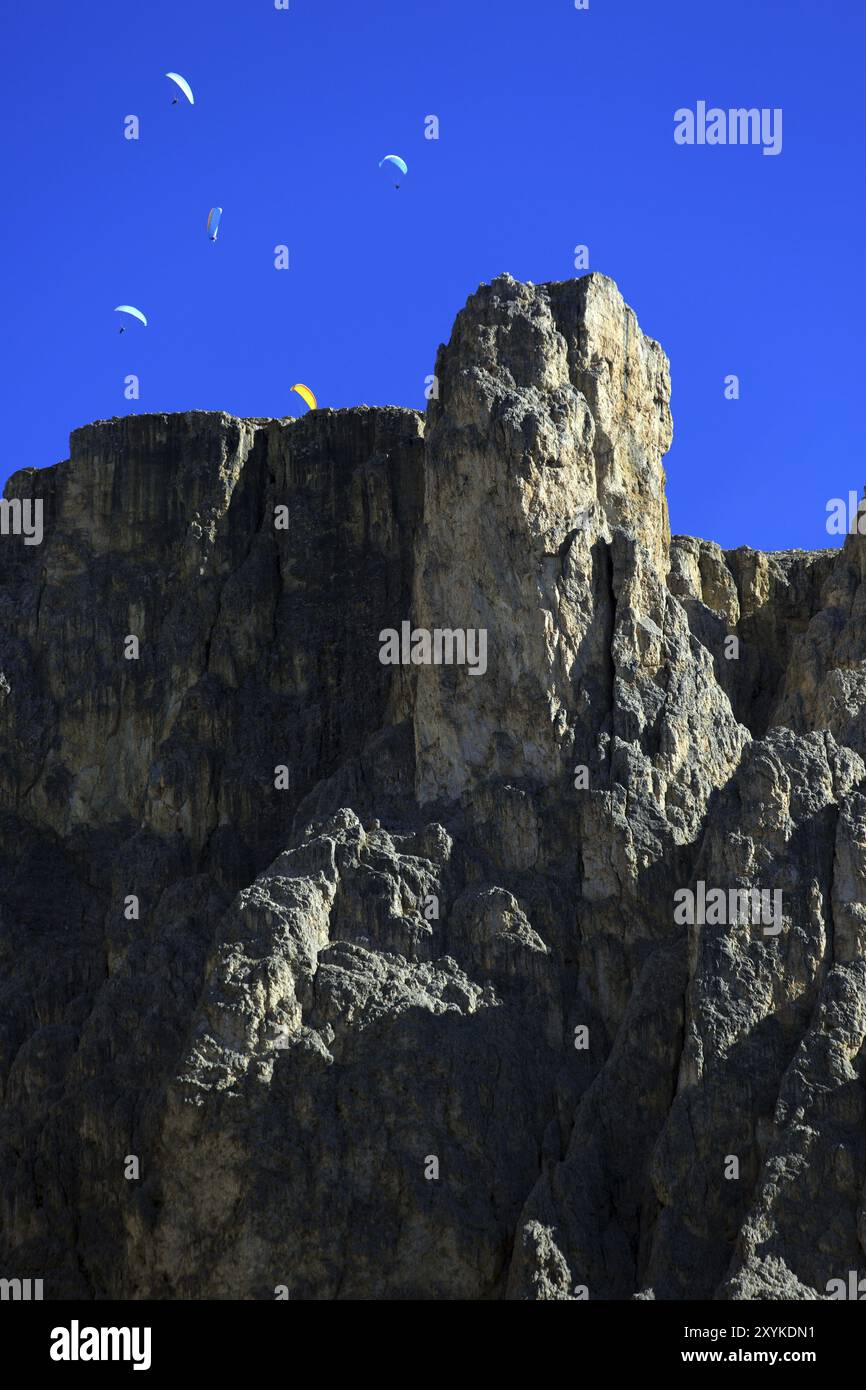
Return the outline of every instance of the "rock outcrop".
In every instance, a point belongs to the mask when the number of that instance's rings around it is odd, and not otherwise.
[[[68,463],[13,475],[6,503],[43,500],[43,543],[0,535],[0,1275],[44,1280],[45,1298],[556,1299],[817,1299],[866,1263],[866,734],[865,541],[854,534],[838,552],[763,554],[669,534],[662,459],[671,439],[669,365],[608,278],[595,274],[565,284],[523,285],[504,275],[471,297],[439,355],[428,417],[396,408],[317,411],[299,420],[243,420],[207,413],[132,416],[76,430]]]

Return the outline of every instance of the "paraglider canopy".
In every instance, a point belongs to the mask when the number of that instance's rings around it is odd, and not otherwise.
[[[194,96],[189,84],[184,77],[179,74],[172,72],[168,72],[164,75],[171,80],[177,85],[187,98],[190,104],[194,104]],[[176,103],[177,98],[173,99]]]
[[[220,222],[223,211],[221,207],[214,207],[209,212],[207,224],[207,229],[211,240],[216,241]]]
[[[408,167],[403,158],[395,154],[387,154],[379,163],[380,168],[387,162],[394,164],[404,175],[408,173]]]
[[[129,305],[120,305],[115,308],[114,312],[120,312],[128,314],[138,319],[145,326],[147,326],[147,320],[144,314],[136,307]]]
[[[301,383],[295,383],[291,389],[299,394],[311,410],[317,409],[317,400],[313,392],[305,385]]]

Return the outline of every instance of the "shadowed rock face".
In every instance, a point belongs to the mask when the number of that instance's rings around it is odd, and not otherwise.
[[[44,500],[43,544],[0,536],[0,1276],[43,1278],[46,1298],[271,1298],[282,1285],[294,1299],[826,1298],[828,1282],[866,1264],[864,1081],[866,918],[866,542],[852,535],[840,552],[762,554],[669,535],[662,459],[671,439],[668,362],[607,278],[536,286],[501,277],[471,296],[437,362],[438,395],[426,413],[365,407],[277,422],[199,413],[102,421],[73,433],[70,462],[11,478],[6,498]],[[384,633],[430,632],[486,634],[486,662],[384,664]]]

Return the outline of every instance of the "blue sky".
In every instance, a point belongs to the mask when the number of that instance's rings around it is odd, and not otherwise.
[[[593,0],[583,12],[571,0],[293,1],[287,13],[266,0],[148,0],[146,4],[51,1],[6,9],[3,109],[6,201],[2,232],[5,406],[17,422],[7,430],[4,473],[66,458],[68,431],[93,419],[141,410],[224,409],[239,415],[279,416],[304,412],[291,383],[309,382],[322,405],[391,404],[424,408],[424,381],[457,311],[477,285],[504,271],[536,282],[573,276],[574,245],[589,246],[590,268],[610,275],[671,359],[675,441],[666,463],[673,530],[764,548],[827,546],[826,501],[866,482],[861,450],[864,155],[862,100],[866,7],[861,0]],[[712,105],[783,108],[783,149],[775,158],[752,146],[685,147],[674,144],[674,111],[702,100]],[[142,306],[150,321],[120,336],[113,307],[122,301]],[[189,77],[197,103],[172,106],[168,69]],[[394,150],[410,164],[398,192],[377,161]],[[213,204],[225,208],[219,239],[212,245],[204,229]],[[122,380],[132,371],[141,377],[140,401],[125,401]],[[289,245],[290,270],[274,270],[274,246]],[[123,119],[140,117],[141,139],[123,139]],[[740,400],[724,399],[724,378],[739,375]],[[424,140],[424,118],[438,115],[440,139]]]

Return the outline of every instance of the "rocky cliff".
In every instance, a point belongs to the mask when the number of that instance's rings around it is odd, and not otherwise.
[[[609,279],[595,274],[565,284],[523,285],[505,275],[471,296],[436,364],[437,392],[425,416],[394,408],[315,412],[299,420],[239,420],[220,414],[140,415],[77,429],[68,462],[11,478],[6,501],[43,500],[43,543],[0,535],[0,1275],[43,1278],[46,1298],[544,1299],[815,1299],[866,1263],[866,980],[866,542],[854,534],[839,552],[761,554],[669,534],[662,459],[671,439],[668,363]]]

